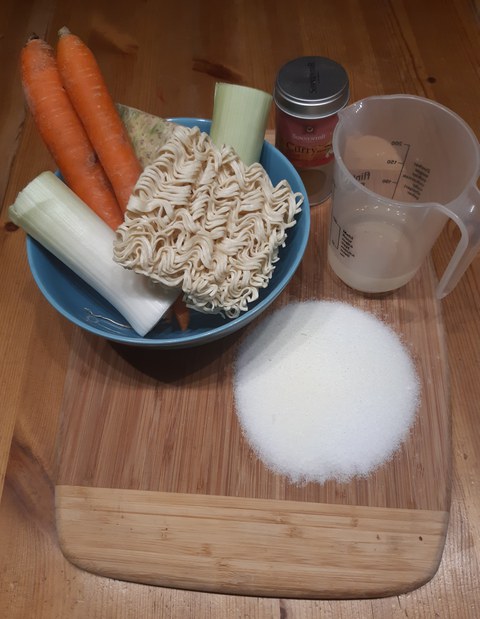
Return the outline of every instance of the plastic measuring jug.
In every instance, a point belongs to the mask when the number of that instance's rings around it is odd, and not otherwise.
[[[480,194],[477,183],[480,172],[480,145],[472,130],[457,114],[431,100],[409,95],[368,97],[340,111],[333,139],[335,162],[328,254],[329,264],[337,275],[350,287],[368,293],[387,292],[401,287],[413,277],[432,247],[448,219],[452,219],[460,228],[461,238],[436,290],[436,296],[441,299],[454,288],[480,248]]]

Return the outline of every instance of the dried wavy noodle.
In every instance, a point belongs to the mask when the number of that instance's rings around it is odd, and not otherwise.
[[[274,187],[261,164],[245,166],[232,149],[227,147],[218,149],[207,134],[195,128],[176,126],[171,138],[162,148],[156,161],[146,168],[139,179],[125,213],[125,222],[118,228],[114,245],[114,259],[125,267],[146,275],[166,286],[182,289],[188,306],[207,313],[223,312],[231,318],[248,309],[248,304],[258,298],[259,289],[267,286],[278,258],[278,250],[285,242],[287,229],[293,226],[303,200],[301,193],[293,193],[288,183],[284,180]]]

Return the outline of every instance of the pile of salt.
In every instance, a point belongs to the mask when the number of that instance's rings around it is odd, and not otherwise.
[[[297,483],[314,481],[321,483],[329,479],[345,481],[356,475],[366,476],[390,458],[407,435],[415,417],[420,397],[420,385],[411,357],[394,331],[373,315],[344,303],[329,301],[310,301],[291,304],[273,313],[262,321],[241,343],[236,357],[234,390],[237,413],[244,435],[254,451],[267,467]]]

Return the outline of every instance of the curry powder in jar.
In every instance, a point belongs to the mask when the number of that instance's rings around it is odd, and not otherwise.
[[[331,59],[319,56],[307,56],[295,59],[283,65],[278,73],[274,90],[276,139],[275,145],[290,161],[296,168],[304,183],[311,206],[323,202],[330,196],[332,189],[334,156],[332,146],[333,131],[338,121],[337,112],[348,104],[349,96],[349,80],[345,69],[339,64]]]

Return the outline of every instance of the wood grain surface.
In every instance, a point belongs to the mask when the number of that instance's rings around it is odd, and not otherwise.
[[[257,321],[239,333],[199,349],[150,351],[118,346],[80,332],[74,333],[67,372],[58,441],[59,459],[56,520],[63,545],[72,561],[99,573],[150,583],[186,586],[188,582],[203,590],[235,593],[276,594],[285,597],[361,597],[400,593],[431,578],[436,571],[446,532],[450,499],[450,414],[447,363],[440,303],[433,297],[436,281],[429,261],[403,289],[377,299],[357,294],[342,283],[327,265],[328,208],[324,204],[313,208],[311,233],[302,264],[283,294],[266,312],[270,313],[289,302],[308,299],[340,299],[380,317],[398,333],[411,353],[418,372],[422,393],[417,417],[406,441],[392,459],[370,475],[344,484],[331,480],[323,484],[296,485],[267,469],[252,453],[237,421],[233,393],[233,370],[236,345],[257,325]],[[124,510],[115,493],[112,507],[99,512],[82,489],[82,512],[63,500],[78,487],[158,492],[165,512],[151,513],[134,529],[125,529],[119,542],[125,549],[119,562],[118,518],[128,519],[142,509],[124,492]],[[261,499],[262,510],[274,514],[281,510],[297,531],[297,544],[285,545],[285,532],[272,515],[269,527],[256,506]],[[350,516],[349,524],[324,524],[322,511],[338,503],[348,508],[341,513]],[[179,494],[191,498],[188,528],[168,509],[177,502]],[[344,534],[352,552],[343,568],[344,580],[338,579],[338,564],[345,552],[345,545],[338,543],[336,552],[323,550]],[[177,553],[162,539],[150,539],[148,557],[140,554],[153,529],[168,528]],[[406,537],[397,536],[391,528],[402,510],[411,527]],[[224,496],[243,501],[227,505],[236,516],[217,515]],[[210,495],[210,513],[205,498],[201,517],[194,521],[199,499]],[[425,525],[433,527],[435,543],[424,543]],[[249,548],[250,562],[234,561],[244,548]],[[269,546],[284,547],[283,555],[271,558]],[[368,508],[384,508],[381,518],[368,515]],[[296,518],[306,510],[309,516],[308,526]],[[197,528],[198,543],[191,544],[191,530]],[[422,519],[417,522],[414,510],[422,510]],[[208,555],[201,552],[203,542],[210,548]],[[358,518],[358,506],[365,506],[362,518]],[[373,517],[377,535],[371,539]],[[105,513],[115,514],[109,523]],[[392,570],[402,577],[392,579]],[[105,491],[105,505],[111,494]]]
[[[70,565],[60,550],[54,519],[55,444],[68,363],[77,330],[56,314],[39,293],[27,268],[23,233],[7,226],[6,209],[20,189],[41,170],[55,168],[24,108],[18,74],[18,53],[32,30],[54,43],[57,29],[66,24],[92,46],[116,100],[162,115],[210,116],[214,81],[221,78],[270,90],[280,64],[302,54],[322,54],[335,58],[347,68],[351,81],[353,101],[372,94],[404,92],[430,97],[455,110],[480,134],[480,119],[478,115],[480,50],[478,4],[470,0],[337,0],[285,2],[202,3],[144,2],[137,4],[99,0],[75,3],[71,0],[4,0],[0,7],[0,56],[3,80],[0,102],[0,135],[2,210],[0,234],[0,265],[2,280],[0,299],[0,478],[4,484],[0,507],[0,616],[11,618],[84,618],[183,617],[327,618],[444,617],[475,618],[480,616],[480,426],[479,421],[480,381],[480,264],[478,256],[455,291],[441,302],[448,354],[451,391],[453,474],[451,517],[444,554],[437,574],[428,584],[407,594],[372,600],[324,601],[202,593],[122,582],[94,575]],[[455,225],[448,225],[434,249],[432,262],[441,274],[459,238]]]
[[[440,562],[448,519],[447,511],[384,508],[242,497],[72,486],[56,486],[56,523],[61,547],[66,557],[76,565],[97,574],[136,582],[211,592],[298,598],[350,598],[379,597],[403,593],[422,585],[433,576]]]

